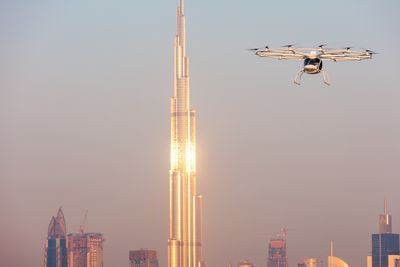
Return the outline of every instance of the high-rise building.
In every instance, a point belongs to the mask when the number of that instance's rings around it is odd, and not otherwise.
[[[104,239],[102,234],[98,233],[75,233],[68,235],[68,267],[103,267],[103,245]]]
[[[174,54],[174,95],[171,99],[171,140],[170,179],[169,183],[170,199],[170,227],[168,243],[168,267],[193,267],[204,266],[202,255],[202,197],[196,193],[196,120],[195,112],[190,106],[189,79],[189,61],[186,55],[186,37],[184,7],[184,0],[179,0],[179,5],[177,9],[177,30],[175,39]]]
[[[379,216],[379,234],[372,234],[372,258],[370,261],[373,267],[389,267],[390,264],[389,259],[390,256],[400,255],[400,243],[399,234],[392,233],[392,226],[391,217],[388,213],[387,202],[385,198],[384,205],[384,214]]]
[[[400,255],[389,255],[388,258],[388,267],[400,267]],[[372,256],[368,256],[367,259],[367,267],[372,267]]]
[[[158,263],[157,252],[153,250],[142,249],[140,250],[129,251],[129,255],[130,267],[158,267]]]
[[[244,260],[244,261],[239,262],[238,267],[255,267],[255,265],[253,265],[253,263],[248,260]]]
[[[288,263],[286,253],[286,241],[284,237],[278,237],[270,240],[269,245],[269,250],[267,267],[288,267]]]
[[[331,240],[331,253],[329,257],[328,255],[328,267],[349,267],[349,266],[345,261],[340,258],[337,257],[333,255],[333,243]]]
[[[400,255],[390,255],[388,258],[388,267],[400,267]]]
[[[48,235],[45,244],[44,263],[44,267],[67,267],[67,255],[66,232],[66,225],[64,215],[61,208],[59,208],[58,212],[56,217],[52,216],[48,229]]]
[[[388,267],[389,263],[389,256],[394,255],[399,255],[399,234],[387,233],[382,234],[372,234],[372,267]]]

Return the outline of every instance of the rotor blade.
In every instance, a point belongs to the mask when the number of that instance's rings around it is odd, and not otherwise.
[[[253,48],[249,49],[246,50],[250,51],[257,51],[261,49],[259,48]]]
[[[297,44],[287,44],[289,45],[284,45],[281,47],[285,47],[289,49],[290,48],[291,48]]]
[[[371,54],[378,54],[380,53],[367,49],[365,49],[365,52]]]

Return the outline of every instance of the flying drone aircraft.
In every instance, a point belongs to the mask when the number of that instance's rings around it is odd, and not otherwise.
[[[323,73],[324,84],[330,85],[328,74],[323,68],[323,60],[331,60],[336,62],[341,61],[358,61],[366,59],[371,59],[373,54],[377,53],[371,50],[357,51],[350,50],[353,47],[346,47],[342,49],[335,49],[325,48],[325,43],[315,48],[297,48],[292,45],[287,45],[280,48],[270,48],[267,46],[264,48],[259,48],[249,49],[250,51],[254,51],[256,56],[263,57],[267,57],[280,60],[302,60],[304,61],[302,69],[296,73],[294,81],[295,84],[300,85],[301,78],[304,73],[311,74]]]

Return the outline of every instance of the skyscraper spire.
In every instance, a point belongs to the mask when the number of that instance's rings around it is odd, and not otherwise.
[[[379,217],[379,233],[381,234],[388,233],[392,233],[392,220],[391,216],[388,212],[388,206],[386,196],[384,199],[384,214],[381,214]]]
[[[387,199],[388,198],[384,197],[384,215],[387,215],[388,214],[387,203]]]
[[[65,218],[63,213],[61,207],[59,209],[56,217],[53,216],[49,224],[48,231],[48,238],[65,238],[66,236],[66,227]]]
[[[183,15],[184,13],[184,0],[180,0],[179,5],[180,14]]]

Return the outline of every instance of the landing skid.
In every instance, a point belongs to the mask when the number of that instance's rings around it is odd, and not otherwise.
[[[300,85],[302,75],[304,74],[304,70],[303,69],[299,71],[298,71],[295,76],[294,83],[298,85]]]
[[[323,70],[321,71],[323,75],[324,83],[329,86],[331,85],[329,77],[327,72]]]
[[[299,71],[296,74],[293,82],[298,85],[302,84],[301,83],[301,79],[303,74],[305,73],[303,69]],[[325,70],[321,70],[321,72],[323,76],[324,83],[329,86],[331,85],[330,80],[328,74]]]

